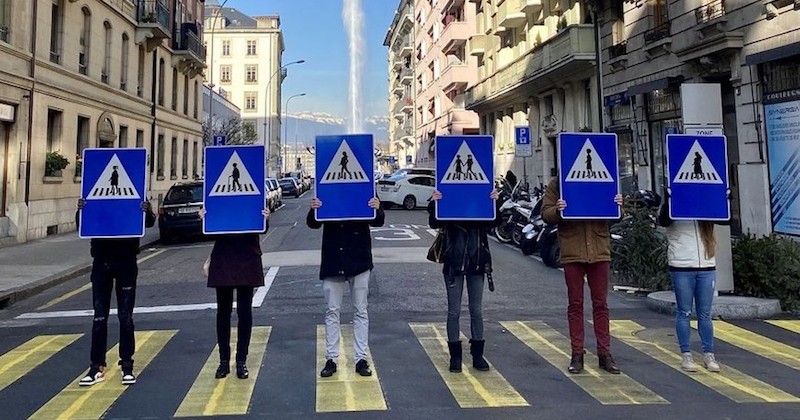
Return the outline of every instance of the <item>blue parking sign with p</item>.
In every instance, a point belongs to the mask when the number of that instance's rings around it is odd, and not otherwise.
[[[222,146],[226,145],[226,140],[227,140],[225,135],[216,135],[214,136],[213,137],[213,145],[216,146]]]
[[[669,198],[670,218],[674,220],[695,220],[726,221],[730,219],[730,203],[728,197],[729,184],[726,137],[721,135],[704,135],[672,134],[667,136],[666,144],[668,176],[668,185],[671,191]]]
[[[558,139],[559,175],[561,198],[568,204],[562,213],[563,219],[618,219],[621,215],[621,207],[614,202],[614,198],[619,192],[617,135],[612,133],[560,133]]]
[[[436,189],[443,194],[436,206],[436,219],[441,220],[494,220],[496,216],[496,206],[490,195],[494,188],[494,161],[493,156],[494,144],[492,136],[474,135],[464,136],[436,136]]]
[[[205,148],[204,195],[204,206],[206,214],[203,220],[203,233],[208,234],[259,233],[264,231],[266,222],[262,212],[265,207],[264,181],[265,177],[265,150],[263,146],[213,146]]]
[[[375,197],[374,164],[374,138],[371,134],[316,136],[315,173],[315,187],[316,197],[322,202],[322,206],[315,211],[316,220],[321,221],[354,220],[373,220],[376,216],[376,211],[367,204]]]
[[[117,149],[101,148],[83,150],[81,197],[86,203],[80,212],[79,238],[112,238],[143,237],[145,232],[145,215],[141,207],[142,202],[146,200],[146,150],[142,148],[130,149]]]

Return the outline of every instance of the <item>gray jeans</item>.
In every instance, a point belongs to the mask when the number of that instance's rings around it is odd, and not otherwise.
[[[483,296],[484,279],[484,275],[468,275],[466,276],[445,276],[444,281],[447,292],[448,304],[447,329],[448,341],[458,341],[460,329],[459,322],[464,283],[466,278],[470,317],[471,340],[483,340],[482,294]]]
[[[369,321],[368,322],[367,304],[368,288],[371,271],[368,270],[354,276],[331,277],[323,279],[323,288],[327,306],[325,317],[326,335],[326,359],[336,360],[339,354],[340,340],[340,312],[345,289],[349,282],[351,297],[354,307],[354,358],[356,362],[362,359],[366,360],[367,356]]]

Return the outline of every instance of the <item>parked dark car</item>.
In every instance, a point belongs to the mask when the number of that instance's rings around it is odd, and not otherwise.
[[[159,209],[158,222],[161,242],[166,244],[174,241],[177,237],[202,233],[202,223],[198,213],[203,205],[203,182],[187,182],[174,184],[168,191]]]
[[[299,198],[301,194],[301,188],[293,177],[284,177],[279,182],[283,192],[281,193],[285,196],[289,195],[294,197]]]

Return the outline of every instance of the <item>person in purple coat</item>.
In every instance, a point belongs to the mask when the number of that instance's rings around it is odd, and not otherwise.
[[[216,379],[225,378],[230,372],[231,349],[230,344],[231,319],[235,290],[237,303],[238,335],[236,353],[236,374],[239,379],[246,379],[250,376],[246,364],[253,323],[252,312],[252,303],[255,288],[264,286],[263,271],[259,234],[255,233],[221,235],[217,236],[210,257],[207,286],[216,290],[217,302],[217,312],[216,325],[220,362],[215,374]],[[266,220],[264,234],[269,228],[269,210],[263,209],[262,213]],[[205,216],[206,212],[203,208],[200,212],[201,219]]]

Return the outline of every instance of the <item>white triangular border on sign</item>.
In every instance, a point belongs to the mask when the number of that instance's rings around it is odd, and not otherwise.
[[[443,175],[440,182],[442,184],[489,184],[492,182],[483,169],[475,155],[465,140],[464,140],[453,157],[446,171]],[[471,166],[466,164],[471,156],[473,161]],[[461,166],[461,171],[456,171],[458,166]],[[461,160],[461,165],[458,165],[458,160]]]
[[[602,157],[598,153],[591,140],[587,137],[568,173],[564,181],[567,182],[583,182],[610,183],[614,182],[612,175],[603,161]],[[592,156],[592,172],[588,171],[587,164],[587,160],[583,157]]]
[[[364,167],[353,152],[346,139],[343,139],[336,151],[332,156],[329,165],[318,181],[322,184],[370,183],[369,173],[365,171]],[[345,165],[346,172],[343,171],[342,164],[342,158],[347,155],[347,161]]]
[[[104,169],[99,176],[85,198],[85,200],[117,200],[130,199],[141,200],[141,195],[137,190],[126,170],[116,153],[114,153]],[[118,181],[117,188],[112,188],[111,183],[111,178],[116,166],[117,169]]]
[[[672,182],[675,183],[701,184],[723,184],[723,181],[707,154],[696,138],[693,144],[689,150]],[[700,157],[700,167],[701,173],[698,175],[695,170],[695,160]]]
[[[255,182],[240,157],[238,153],[234,150],[216,181],[212,186],[208,195],[210,197],[236,196],[257,195],[261,194],[260,190],[263,186]],[[234,163],[239,170],[238,189],[233,182],[232,175],[234,167]]]

